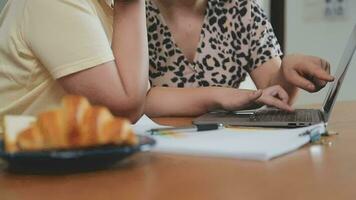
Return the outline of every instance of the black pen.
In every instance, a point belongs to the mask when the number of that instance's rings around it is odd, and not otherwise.
[[[190,132],[199,132],[204,131],[217,130],[223,128],[224,128],[224,126],[223,124],[215,123],[213,124],[196,124],[191,126],[181,127],[163,128],[152,129],[147,132],[151,134],[152,135],[162,135],[173,134],[179,132],[185,132],[183,133]]]

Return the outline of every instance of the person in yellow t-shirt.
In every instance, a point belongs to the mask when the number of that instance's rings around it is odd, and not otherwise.
[[[114,114],[130,118],[134,122],[142,115],[148,84],[148,64],[147,37],[145,23],[145,0],[116,1],[110,0],[53,0],[47,1],[37,0],[8,1],[0,16],[0,120],[7,114],[23,114],[34,115],[59,104],[61,97],[66,94],[74,94],[86,96],[93,103],[107,106]]]

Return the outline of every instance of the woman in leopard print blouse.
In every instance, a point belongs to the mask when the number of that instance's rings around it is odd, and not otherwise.
[[[281,60],[282,53],[280,47],[266,16],[255,0],[146,0],[146,7],[149,47],[150,69],[150,80],[152,87],[147,97],[146,113],[151,116],[161,116],[198,115],[213,109],[219,109],[236,110],[245,108],[254,103],[268,105],[291,111],[291,105],[299,88],[312,92],[318,91],[334,78],[328,74],[329,64],[325,61],[316,57],[301,55],[294,55],[286,56]],[[245,78],[247,74],[251,76],[259,91],[251,91],[238,89],[240,84]]]

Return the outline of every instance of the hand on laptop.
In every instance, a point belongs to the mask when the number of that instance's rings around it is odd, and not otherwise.
[[[262,92],[262,94],[260,98],[256,100],[256,103],[261,105],[265,105],[281,109],[287,111],[291,112],[295,110],[288,104],[289,100],[289,98],[288,94],[281,86],[277,85],[263,89]]]
[[[240,110],[253,109],[266,105],[272,107],[278,108],[283,110],[290,111],[290,112],[294,110],[288,103],[289,97],[286,91],[279,85],[275,85],[264,89],[255,91],[249,90],[236,89],[226,88],[218,88],[218,95],[214,95],[217,103],[219,104],[218,109],[222,109],[232,111]]]
[[[326,61],[322,59],[317,57],[298,54],[290,55],[285,56],[282,62],[282,69],[284,77],[288,82],[298,87],[310,92],[317,92],[326,86],[327,83],[333,81],[334,77],[330,75],[330,64]]]

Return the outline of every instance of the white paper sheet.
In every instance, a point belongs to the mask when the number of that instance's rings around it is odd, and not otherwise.
[[[163,126],[158,124],[151,120],[148,116],[144,115],[136,122],[137,123],[133,125],[133,129],[136,134],[144,135],[148,133],[145,131],[147,131],[151,129],[160,128],[164,128],[169,126]]]
[[[152,151],[165,153],[203,156],[224,157],[233,158],[255,160],[268,160],[286,154],[299,148],[309,142],[310,138],[308,135],[304,136],[299,135],[308,130],[316,128],[321,132],[325,132],[325,124],[319,124],[310,127],[293,129],[224,129],[213,131],[186,133],[180,133],[168,136],[154,136],[157,142],[157,146]],[[134,127],[135,131],[142,134],[148,129],[162,127],[155,123],[147,117],[143,117]]]

